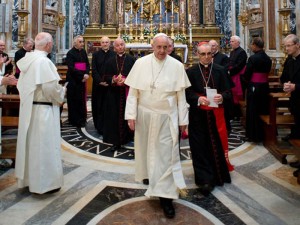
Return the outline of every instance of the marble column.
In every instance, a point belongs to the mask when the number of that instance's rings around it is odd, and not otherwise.
[[[105,20],[105,26],[108,27],[116,27],[117,21],[116,22],[117,17],[116,6],[116,0],[108,0],[106,1],[105,2],[105,17],[104,22]]]
[[[188,0],[188,7],[189,11],[188,14],[191,15],[191,22],[192,26],[198,26],[200,25],[199,20],[200,16],[199,11],[199,0]]]
[[[95,28],[100,26],[100,9],[101,1],[97,0],[90,0],[89,3],[90,14],[89,15],[89,26],[91,27],[95,27]]]
[[[215,0],[204,0],[203,5],[204,5],[203,9],[204,13],[204,21],[203,21],[205,25],[210,26],[216,25],[215,24]]]

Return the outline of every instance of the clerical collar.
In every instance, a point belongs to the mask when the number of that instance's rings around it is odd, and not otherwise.
[[[200,62],[199,65],[202,67],[207,68],[212,64],[210,63],[206,65],[205,65]]]
[[[117,57],[122,57],[126,54],[124,53],[120,54],[116,54],[119,56]]]
[[[291,57],[295,60],[296,60],[300,58],[300,52],[296,57]]]
[[[218,54],[218,52],[217,50],[214,54],[213,52],[213,57]]]

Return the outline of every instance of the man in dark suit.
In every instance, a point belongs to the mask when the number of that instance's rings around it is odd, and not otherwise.
[[[214,40],[210,40],[209,43],[210,47],[211,45],[211,50],[213,58],[213,62],[216,64],[223,66],[226,71],[226,74],[228,82],[231,88],[234,87],[234,84],[231,79],[228,73],[229,59],[230,58],[226,55],[220,52],[219,51],[219,44]],[[226,127],[229,134],[231,131],[231,127],[230,120],[232,119],[232,115],[231,111],[233,103],[233,100],[231,95],[230,97],[226,99],[225,98],[223,103],[224,107],[224,114],[226,122]]]
[[[175,53],[174,46],[174,41],[173,39],[169,37],[168,40],[169,43],[168,48],[168,55],[169,55],[174,58],[181,62],[182,62],[182,60],[180,56]]]
[[[240,37],[236,36],[232,36],[230,40],[230,44],[233,50],[230,52],[229,69],[229,73],[233,82],[236,86],[232,88],[233,100],[234,104],[233,111],[233,116],[237,118],[241,117],[241,111],[239,105],[239,100],[243,100],[245,88],[241,82],[240,77],[244,72],[246,64],[247,59],[247,55],[244,49],[240,47],[240,43],[241,41]]]
[[[272,63],[270,58],[263,49],[264,47],[264,41],[259,37],[255,37],[252,41],[250,48],[254,54],[249,57],[243,77],[247,84],[247,93],[246,116],[246,137],[248,141],[259,142],[263,140],[263,125],[259,115],[268,115],[269,90],[268,76],[271,69]]]
[[[92,113],[94,125],[100,135],[104,134],[103,133],[103,125],[104,121],[103,110],[104,100],[106,96],[107,88],[108,84],[103,83],[103,75],[105,62],[110,58],[115,56],[115,52],[111,50],[110,49],[110,39],[106,36],[105,36],[100,39],[101,44],[101,48],[100,50],[93,53],[92,62],[92,75],[93,79],[92,94]]]
[[[284,44],[288,57],[285,62],[283,71],[280,79],[284,86],[283,89],[286,92],[291,94],[290,101],[290,110],[294,117],[294,125],[291,130],[291,133],[287,136],[283,138],[283,140],[296,139],[300,139],[300,100],[299,102],[300,96],[300,41],[298,37],[293,34],[289,34],[284,40]],[[299,161],[290,165],[299,169],[294,171],[293,175],[297,177],[300,171],[300,165]]]
[[[23,42],[23,46],[19,50],[15,52],[15,58],[14,56],[15,66],[19,60],[24,57],[26,53],[32,51],[32,50],[34,46],[34,40],[31,38],[26,38]],[[16,78],[19,78],[20,71],[18,67],[16,65],[16,70],[15,74]]]

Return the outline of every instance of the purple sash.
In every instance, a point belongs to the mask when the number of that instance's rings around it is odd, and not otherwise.
[[[245,73],[246,65],[239,73],[231,77],[233,82],[235,85],[236,86],[232,88],[232,91],[234,104],[238,104],[241,99],[242,101],[243,97],[243,93],[242,86],[240,80],[240,76]]]
[[[75,64],[75,68],[76,70],[85,71],[86,69],[86,63],[84,62],[76,62]]]
[[[253,73],[253,74],[251,78],[251,82],[256,83],[264,83],[268,82],[268,74],[266,73],[262,73],[257,72]]]

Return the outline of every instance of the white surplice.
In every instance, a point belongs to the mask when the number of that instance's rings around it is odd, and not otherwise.
[[[130,88],[126,103],[125,120],[131,119],[136,120],[135,135],[135,153],[136,181],[141,181],[147,178],[149,179],[149,186],[145,194],[147,196],[154,196],[177,199],[179,190],[186,187],[181,167],[179,151],[179,144],[178,140],[179,132],[178,125],[188,125],[188,108],[185,96],[185,90],[190,84],[184,69],[183,64],[169,56],[166,57],[166,61],[160,61],[155,58],[153,53],[136,61],[125,82]],[[153,89],[153,81],[155,87]]]
[[[61,155],[60,122],[60,105],[63,101],[65,93],[65,88],[58,84],[60,78],[55,66],[47,56],[47,52],[35,50],[34,52],[27,53],[25,57],[19,60],[17,64],[21,72],[17,87],[20,95],[20,105],[19,122],[17,146],[16,165],[15,173],[18,180],[18,185],[20,188],[28,186],[30,191],[41,194],[54,189],[60,188],[63,183],[63,175]],[[32,101],[52,103],[52,105],[34,104]]]

